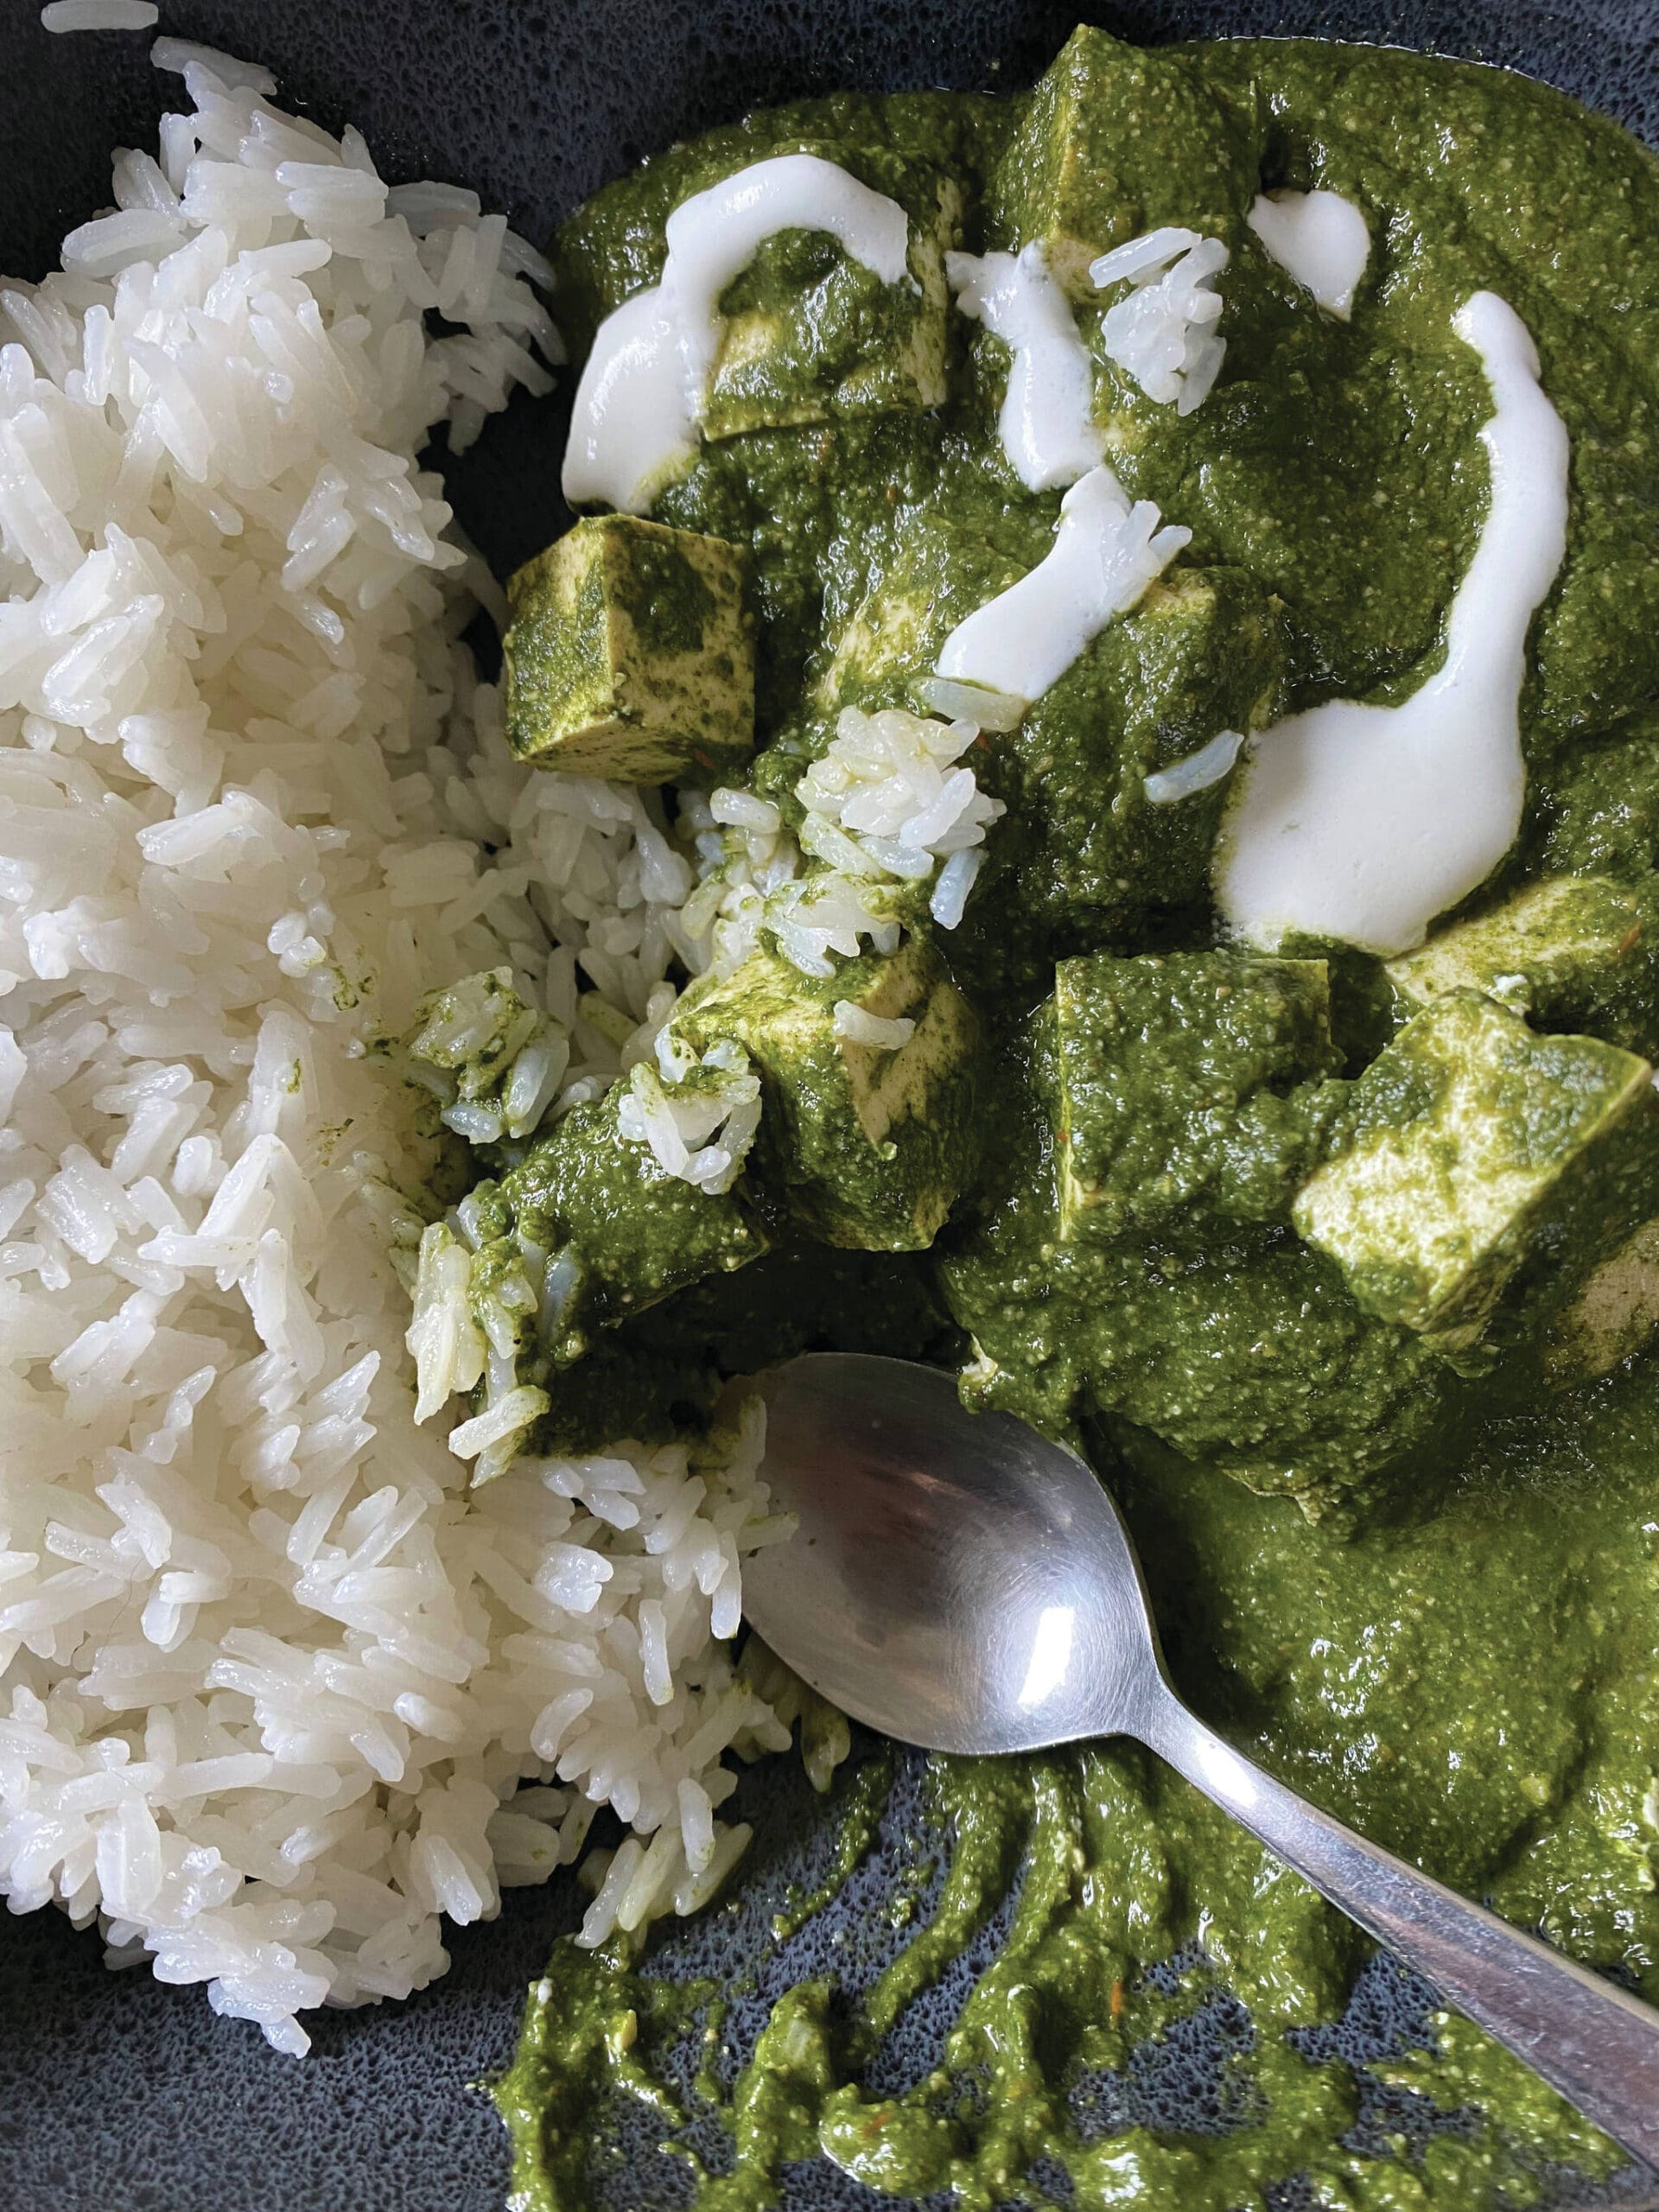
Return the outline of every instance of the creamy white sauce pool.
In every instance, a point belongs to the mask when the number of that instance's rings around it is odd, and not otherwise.
[[[1257,196],[1247,217],[1248,224],[1270,257],[1325,309],[1345,321],[1351,316],[1355,295],[1370,257],[1370,229],[1361,210],[1344,196],[1327,190],[1305,192],[1287,190]]]
[[[625,302],[601,323],[578,386],[562,480],[565,498],[574,505],[603,505],[642,514],[695,451],[720,338],[719,299],[767,238],[791,228],[825,232],[883,282],[894,284],[907,275],[908,219],[902,207],[820,156],[797,153],[759,162],[685,200],[667,218],[667,260],[659,283]]]
[[[1018,253],[945,254],[945,272],[961,313],[979,321],[1008,347],[1013,359],[999,419],[999,435],[1006,456],[1022,486],[1033,493],[1069,486],[1104,460],[1104,435],[1093,419],[1094,368],[1067,299],[1048,270],[1041,241],[1032,241]]]
[[[1475,889],[1506,855],[1521,825],[1526,785],[1518,714],[1530,619],[1552,587],[1566,550],[1570,447],[1563,423],[1540,386],[1537,353],[1524,324],[1501,297],[1481,291],[1459,309],[1453,327],[1481,357],[1494,408],[1479,435],[1489,461],[1490,505],[1478,544],[1450,609],[1444,665],[1408,700],[1392,708],[1340,699],[1290,718],[1252,739],[1217,851],[1216,893],[1224,918],[1237,936],[1265,946],[1301,932],[1390,955],[1420,944],[1434,918]]]

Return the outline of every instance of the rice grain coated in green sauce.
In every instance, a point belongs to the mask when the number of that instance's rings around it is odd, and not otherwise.
[[[1363,1832],[1659,2001],[1659,1370],[1643,1350],[1599,1362],[1552,1285],[1605,1265],[1644,1217],[1649,1136],[1636,1121],[1615,1178],[1580,1173],[1567,1112],[1516,1122],[1514,1154],[1561,1161],[1524,1259],[1470,1328],[1423,1325],[1430,1295],[1397,1258],[1351,1271],[1301,1195],[1315,1166],[1434,1109],[1429,1060],[1383,1060],[1423,976],[1327,945],[1288,946],[1283,972],[1234,997],[1208,881],[1228,785],[1155,808],[1143,779],[1209,741],[1337,696],[1402,698],[1430,672],[1486,506],[1484,378],[1451,321],[1472,291],[1497,291],[1525,322],[1573,448],[1568,554],[1532,629],[1521,714],[1529,791],[1520,840],[1464,912],[1491,914],[1526,885],[1594,878],[1573,912],[1633,915],[1571,981],[1474,976],[1522,1073],[1550,1030],[1653,1056],[1657,954],[1643,931],[1659,850],[1659,168],[1622,130],[1526,79],[1400,53],[1293,41],[1137,50],[1083,31],[1030,95],[831,97],[766,113],[653,158],[578,213],[557,241],[565,315],[579,349],[604,315],[661,274],[665,216],[690,194],[776,151],[822,153],[977,252],[1046,238],[1096,362],[1096,414],[1124,488],[1193,532],[1176,565],[972,766],[1007,807],[962,928],[933,939],[982,1027],[967,1185],[930,1251],[831,1254],[768,1219],[768,1255],[611,1328],[550,1391],[561,1443],[690,1418],[714,1378],[817,1344],[960,1361],[969,1390],[1086,1446],[1133,1522],[1179,1688],[1231,1739]],[[1147,1754],[1106,1745],[1004,1764],[929,1763],[930,1832],[950,1843],[915,1931],[856,1995],[808,1977],[721,2063],[735,1989],[651,1973],[651,1940],[556,1948],[497,2100],[513,2134],[515,2207],[575,2212],[596,2201],[608,2114],[670,2138],[706,2122],[676,2200],[711,2212],[766,2212],[795,2161],[825,2157],[874,2192],[978,2212],[1012,2203],[1149,2212],[1428,2212],[1543,2204],[1566,2170],[1605,2178],[1620,2154],[1456,2015],[1370,2070],[1395,2120],[1356,2132],[1361,2087],[1329,2037],[1370,1950],[1358,1933]],[[736,419],[796,418],[708,440],[652,515],[745,549],[757,631],[754,790],[785,804],[844,706],[905,705],[952,627],[1046,552],[1059,495],[1022,491],[995,441],[1007,351],[953,313],[943,407],[856,404],[885,340],[880,288],[819,235],[791,232],[766,244],[721,304],[781,334],[730,397]],[[1103,356],[1087,257],[1166,223],[1227,241],[1221,379],[1191,416],[1151,402]],[[1319,187],[1360,207],[1372,243],[1350,321],[1319,311],[1243,222],[1258,191]],[[871,2064],[895,2023],[977,1938],[985,1955],[930,2075],[896,2092]],[[1130,2090],[1217,2006],[1230,2023],[1207,2126]],[[871,1848],[890,1770],[874,1753],[836,1785],[844,1878]],[[1550,1047],[1551,1099],[1588,1097],[1601,1061]],[[671,2088],[651,2061],[693,2031],[707,2056]],[[1466,1284],[1465,1319],[1491,1264],[1471,1246],[1434,1261]]]

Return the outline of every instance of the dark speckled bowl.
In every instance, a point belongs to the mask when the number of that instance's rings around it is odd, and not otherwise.
[[[277,70],[286,99],[332,124],[359,123],[389,175],[464,180],[535,238],[583,195],[650,149],[760,102],[813,89],[1018,84],[1038,73],[1083,11],[1134,38],[1208,34],[1296,34],[1388,41],[1519,67],[1556,83],[1659,143],[1659,5],[1646,0],[1143,0],[1102,12],[1070,0],[162,0],[166,29],[255,54]],[[451,1975],[410,2004],[318,2019],[314,2054],[303,2063],[274,2055],[251,2025],[215,2019],[201,1993],[105,1971],[99,1942],[50,1913],[0,1924],[0,2212],[500,2212],[505,2145],[488,2103],[469,2086],[511,2053],[523,1989],[574,1912],[569,1886],[512,1894],[499,1923],[456,1936]],[[6,39],[0,94],[0,267],[32,276],[48,265],[61,235],[106,200],[111,146],[152,143],[165,82],[149,69],[143,35],[44,34],[34,0],[0,0]],[[518,561],[558,529],[555,442],[545,416],[519,406],[487,435],[459,492],[468,524],[499,568]],[[1415,1990],[1380,1961],[1331,2040],[1359,2065],[1411,2031]],[[767,1777],[759,1877],[815,1848],[815,1815],[801,1789]],[[617,2212],[684,2203],[685,2171],[646,2144],[604,2192]],[[1165,2124],[1177,2112],[1202,2126],[1202,2050],[1144,2087]],[[899,2209],[822,2168],[798,2171],[791,2208]],[[880,1853],[859,1884],[866,1903],[903,1852],[914,1778],[903,1777]],[[767,1948],[761,1910],[722,1923],[719,1963],[729,1968]],[[1659,2199],[1633,2175],[1611,2194],[1628,2212]],[[918,2067],[942,2023],[916,2006]]]

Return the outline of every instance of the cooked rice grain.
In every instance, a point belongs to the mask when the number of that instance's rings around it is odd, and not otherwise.
[[[99,29],[141,30],[154,27],[160,13],[153,0],[49,0],[39,14],[43,29],[59,34]]]

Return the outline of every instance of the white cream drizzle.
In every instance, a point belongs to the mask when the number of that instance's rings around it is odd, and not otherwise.
[[[1030,702],[1042,695],[1115,617],[1132,608],[1192,533],[1184,527],[1160,527],[1160,511],[1153,501],[1130,503],[1110,468],[1102,464],[1082,476],[1065,495],[1052,550],[1034,569],[966,619],[948,638],[938,658],[938,675]]]
[[[1224,918],[1243,939],[1269,946],[1298,931],[1390,955],[1420,944],[1433,919],[1478,886],[1508,851],[1520,827],[1527,780],[1517,715],[1531,617],[1551,588],[1566,551],[1570,444],[1560,417],[1540,387],[1537,352],[1520,317],[1495,293],[1478,292],[1458,311],[1452,327],[1480,355],[1495,408],[1479,434],[1489,460],[1490,505],[1478,543],[1450,608],[1444,665],[1397,707],[1340,699],[1287,719],[1250,741],[1218,849],[1215,878]]]
[[[1031,241],[1017,253],[946,253],[945,272],[960,311],[978,321],[1007,346],[1013,357],[998,423],[1001,446],[1020,482],[1033,493],[1070,486],[1105,458],[1104,434],[1093,420],[1094,370],[1070,304],[1048,270],[1041,241]]]
[[[1322,307],[1344,321],[1350,319],[1355,293],[1370,257],[1370,236],[1365,216],[1353,202],[1330,190],[1284,190],[1256,196],[1246,220],[1268,255]]]
[[[663,486],[682,473],[697,449],[697,414],[689,406],[676,326],[658,284],[631,297],[601,322],[579,382],[562,474],[563,493],[571,505],[604,505],[626,512],[645,513]]]
[[[864,185],[836,164],[813,155],[793,153],[759,162],[683,201],[666,219],[667,257],[660,283],[628,299],[601,324],[579,384],[563,472],[563,494],[573,505],[604,504],[625,512],[641,513],[694,454],[720,340],[719,299],[767,238],[791,228],[828,232],[847,254],[889,284],[907,276],[908,217],[899,203]]]

